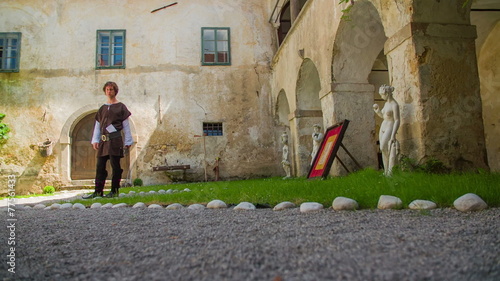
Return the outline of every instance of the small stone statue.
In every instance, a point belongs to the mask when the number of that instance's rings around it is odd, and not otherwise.
[[[312,159],[311,160],[311,165],[313,165],[313,162],[316,155],[318,151],[321,144],[322,140],[324,136],[323,133],[320,132],[321,128],[321,125],[317,124],[314,124],[313,127],[314,133],[313,131],[312,137],[313,143],[313,147],[311,155]]]
[[[399,106],[393,96],[394,87],[387,85],[382,85],[379,89],[379,93],[386,102],[382,110],[380,110],[378,105],[374,103],[373,108],[376,114],[383,119],[383,121],[380,127],[379,136],[380,148],[382,155],[385,176],[391,176],[393,166],[397,164],[399,151],[399,143],[396,139],[396,135],[400,124],[400,117]]]
[[[283,146],[282,162],[281,162],[286,173],[286,176],[282,179],[286,179],[291,178],[291,172],[290,163],[288,160],[289,149],[288,144],[288,136],[286,132],[283,132],[281,139]]]

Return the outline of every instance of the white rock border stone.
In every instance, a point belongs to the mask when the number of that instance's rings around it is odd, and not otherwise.
[[[207,208],[204,205],[200,204],[193,204],[189,206],[188,205],[187,209],[194,210],[203,210]]]
[[[408,207],[413,210],[429,210],[437,208],[437,204],[431,201],[427,200],[420,200],[418,199],[411,202]]]
[[[352,199],[345,197],[337,197],[333,200],[332,204],[332,208],[337,211],[344,210],[355,210],[359,208],[359,206],[358,202]]]
[[[113,204],[112,208],[124,208],[129,206],[125,203],[119,203],[114,205]]]
[[[111,208],[113,207],[113,204],[111,203],[107,203],[103,205],[100,207],[104,209]]]
[[[311,212],[315,212],[323,209],[324,208],[322,204],[315,202],[305,202],[300,205],[300,212],[305,213]]]
[[[145,203],[141,202],[138,202],[134,204],[132,208],[140,209],[144,209],[148,207],[147,206]]]
[[[246,202],[242,202],[240,203],[232,209],[237,210],[254,210],[256,209],[255,205],[251,204],[253,203]]]
[[[297,206],[294,203],[287,201],[277,204],[273,209],[275,211],[279,211],[292,208],[294,208]]]
[[[388,195],[381,195],[378,202],[378,209],[384,210],[391,209],[401,209],[403,206],[402,200],[399,198],[394,196]]]
[[[84,209],[86,208],[83,204],[79,203],[75,203],[72,207],[72,209]]]
[[[209,202],[206,207],[210,209],[216,209],[227,208],[227,204],[224,202],[220,200],[213,200]]]
[[[94,203],[89,207],[92,209],[97,208],[101,208],[102,206],[102,204],[100,203],[96,203],[98,202]]]
[[[148,209],[163,209],[163,207],[161,205],[157,204],[152,204],[148,206]]]
[[[179,203],[174,203],[169,205],[164,209],[171,210],[175,210],[182,209],[185,207]]]
[[[487,208],[488,206],[486,202],[481,198],[477,195],[473,193],[468,193],[456,199],[453,204],[456,209],[463,212],[476,211],[483,210]]]

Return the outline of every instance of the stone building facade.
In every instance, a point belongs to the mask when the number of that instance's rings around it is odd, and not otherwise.
[[[309,168],[312,125],[318,123],[326,128],[345,119],[351,120],[343,143],[363,167],[377,167],[377,121],[371,107],[379,98],[375,91],[381,83],[395,86],[395,97],[401,106],[402,122],[398,135],[402,153],[419,161],[435,158],[456,170],[484,168],[500,171],[499,90],[498,35],[500,31],[500,5],[484,0],[475,1],[464,8],[462,0],[439,1],[423,0],[407,1],[357,0],[349,13],[350,21],[341,20],[346,4],[322,0],[270,0],[252,1],[196,0],[167,3],[156,0],[146,2],[110,0],[100,1],[43,1],[23,0],[0,2],[0,42],[18,42],[19,54],[16,61],[4,55],[0,75],[0,110],[11,129],[10,138],[0,149],[0,176],[5,183],[9,175],[16,175],[18,193],[37,192],[46,185],[62,186],[90,182],[93,176],[95,159],[89,143],[94,114],[105,99],[101,88],[106,81],[116,81],[120,88],[118,99],[126,104],[132,113],[131,125],[135,143],[123,161],[129,181],[139,176],[147,184],[165,184],[179,179],[191,181],[213,180],[216,158],[220,159],[218,168],[221,179],[234,179],[282,176],[280,136],[285,130],[290,137],[290,151],[293,176],[305,176]],[[154,172],[152,167],[190,165],[184,178],[181,172]],[[40,149],[46,138],[51,140],[52,154],[47,156]],[[337,175],[344,172],[335,161],[330,174]],[[351,167],[355,166],[341,150],[338,155]],[[13,49],[4,43],[3,55]]]

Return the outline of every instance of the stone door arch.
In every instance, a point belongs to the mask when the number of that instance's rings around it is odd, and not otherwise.
[[[95,111],[82,118],[75,126],[71,134],[71,176],[72,180],[86,180],[95,178],[96,156],[96,152],[89,143],[91,139],[95,122]],[[130,157],[127,153],[121,161],[124,176],[128,175],[130,163]],[[108,161],[107,168],[111,175],[111,168]]]

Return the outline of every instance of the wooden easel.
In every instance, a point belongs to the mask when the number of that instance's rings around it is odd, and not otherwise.
[[[350,158],[351,158],[358,168],[362,169],[362,167],[361,166],[353,156],[342,143],[340,143],[340,147],[345,151]],[[352,172],[347,168],[347,167],[341,160],[338,156],[337,154],[336,157],[335,157],[348,173]]]

